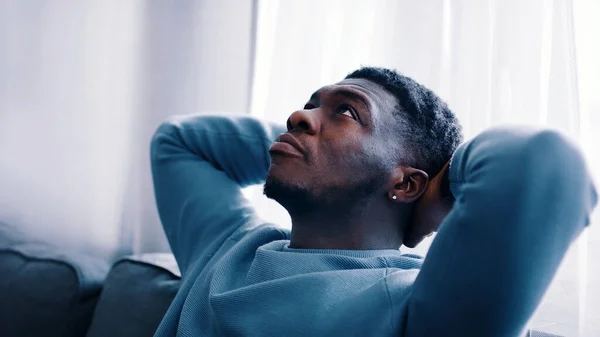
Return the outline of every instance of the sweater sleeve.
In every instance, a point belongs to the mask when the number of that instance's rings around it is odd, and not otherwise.
[[[459,147],[452,159],[449,176],[451,191],[456,199],[454,207],[441,225],[437,236],[432,244],[413,287],[409,300],[405,336],[519,336],[541,300],[569,246],[589,222],[590,215],[597,201],[597,194],[581,154],[570,142],[557,132],[522,129],[497,128],[485,132]]]
[[[261,122],[246,115],[224,115],[194,114],[173,117],[162,124],[155,133],[151,143],[151,163],[156,201],[161,221],[173,252],[184,277],[189,266],[202,256],[210,256],[220,248],[223,242],[235,232],[256,224],[257,217],[253,209],[242,193],[241,188],[264,182],[270,163],[268,148],[279,133],[285,132],[285,127]]]

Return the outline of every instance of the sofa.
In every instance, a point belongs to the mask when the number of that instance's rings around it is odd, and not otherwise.
[[[152,336],[179,288],[180,274],[172,254],[146,254],[121,257],[111,265],[107,262],[92,256],[87,256],[45,243],[30,240],[8,225],[0,222],[0,337],[36,336],[61,337],[121,337]]]

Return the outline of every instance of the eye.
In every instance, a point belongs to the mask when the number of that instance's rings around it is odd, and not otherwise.
[[[308,103],[302,108],[305,110],[311,110],[316,108],[316,106],[312,104]]]
[[[349,105],[342,105],[337,109],[336,113],[339,114],[341,114],[356,120],[355,114],[354,113],[352,109]]]

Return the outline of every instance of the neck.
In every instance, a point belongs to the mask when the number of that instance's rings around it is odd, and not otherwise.
[[[355,206],[345,208],[339,207],[330,207],[326,209],[314,209],[309,212],[296,212],[290,211],[292,222],[292,228],[290,244],[290,248],[321,249],[366,250],[399,249],[403,241],[402,229],[403,225],[399,219],[403,219],[397,206],[393,208],[388,204],[370,202],[359,208]]]

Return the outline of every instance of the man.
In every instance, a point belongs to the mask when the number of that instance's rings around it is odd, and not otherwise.
[[[568,247],[586,225],[597,198],[580,152],[557,132],[499,128],[490,130],[459,146],[462,131],[454,115],[435,94],[409,78],[387,69],[366,67],[353,72],[341,82],[318,89],[303,108],[291,114],[285,128],[244,116],[191,115],[172,118],[159,127],[152,143],[152,166],[157,204],[164,228],[182,273],[182,285],[155,336],[516,336],[523,332]],[[264,193],[285,207],[293,220],[291,232],[260,220],[241,192],[241,187],[264,182]],[[436,230],[438,234],[424,260],[412,255],[402,255],[398,249],[402,244],[412,247]]]

